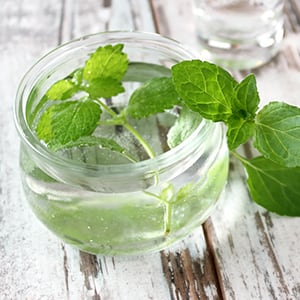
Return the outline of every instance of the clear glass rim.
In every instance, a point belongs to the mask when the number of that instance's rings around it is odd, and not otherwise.
[[[148,41],[154,40],[162,45],[168,45],[168,48],[176,49],[186,55],[185,59],[196,59],[196,54],[192,50],[185,47],[177,41],[159,34],[137,31],[108,31],[106,32],[86,35],[58,46],[41,57],[24,75],[19,85],[16,96],[14,107],[14,117],[17,130],[22,142],[23,142],[38,155],[52,164],[63,167],[67,167],[75,172],[82,172],[88,170],[99,172],[129,175],[129,172],[137,171],[142,172],[152,172],[157,169],[163,169],[187,157],[195,148],[206,140],[211,129],[215,126],[222,126],[204,119],[202,121],[196,130],[185,140],[177,146],[163,153],[152,158],[134,163],[106,165],[84,163],[63,157],[50,150],[37,137],[31,129],[26,119],[26,110],[27,98],[23,95],[29,80],[36,77],[37,71],[42,70],[52,59],[73,48],[77,44],[93,39],[109,37],[115,37],[121,43],[127,39],[134,39]]]

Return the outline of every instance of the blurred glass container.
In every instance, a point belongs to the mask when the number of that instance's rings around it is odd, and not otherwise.
[[[194,55],[177,42],[158,35],[134,32],[108,32],[87,36],[68,43],[52,51],[33,66],[25,76],[18,89],[15,110],[16,121],[21,140],[20,162],[23,185],[26,197],[33,211],[43,224],[64,241],[86,252],[109,255],[131,254],[159,250],[186,236],[208,218],[226,182],[228,169],[228,150],[223,126],[203,119],[198,127],[187,139],[177,146],[153,158],[131,163],[120,162],[109,154],[104,156],[102,147],[83,147],[79,149],[71,149],[63,155],[49,150],[37,137],[29,122],[30,116],[49,87],[58,80],[65,77],[83,64],[90,54],[100,46],[122,43],[131,63],[126,77],[138,84],[143,80],[169,74],[171,66],[183,60],[192,59]],[[141,135],[149,131],[150,122],[140,128]],[[127,105],[128,97],[121,97],[119,105]]]
[[[278,53],[284,33],[283,26],[283,14],[284,0],[194,0],[194,13],[196,21],[198,39],[201,49],[201,54],[202,58],[213,62],[229,69],[247,69],[257,67],[267,62]]]

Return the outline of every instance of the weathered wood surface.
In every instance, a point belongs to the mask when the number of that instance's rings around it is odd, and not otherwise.
[[[245,176],[240,166],[234,161],[228,184],[215,212],[206,224],[186,240],[163,252],[135,257],[99,257],[83,253],[63,244],[39,223],[30,211],[22,194],[18,170],[18,139],[12,119],[12,108],[17,86],[24,72],[42,55],[60,43],[85,34],[107,30],[130,29],[160,32],[193,47],[197,46],[192,13],[191,0],[172,1],[168,0],[101,0],[53,0],[49,1],[29,0],[2,0],[0,12],[0,91],[1,96],[0,117],[0,299],[56,299],[165,299],[300,299],[300,219],[281,217],[266,212],[251,201],[244,185]],[[280,99],[300,105],[300,0],[289,0],[286,6],[286,24],[287,32],[281,53],[269,64],[255,71],[261,96],[265,102]]]

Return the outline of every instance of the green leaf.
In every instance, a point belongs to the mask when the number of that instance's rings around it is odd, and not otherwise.
[[[65,80],[60,80],[55,83],[50,87],[46,93],[46,97],[47,96],[49,100],[64,100],[70,98],[78,89],[75,85],[71,79],[63,79]]]
[[[248,175],[248,184],[250,193],[253,200],[268,210],[275,212],[281,215],[300,216],[300,191],[299,187],[300,177],[300,167],[292,168],[288,168],[277,164],[263,157],[258,157],[251,160],[242,162],[247,171]]]
[[[290,167],[300,166],[300,108],[281,102],[272,102],[265,106],[258,114],[256,120],[256,125],[254,145],[265,157],[279,164]]]
[[[77,69],[70,74],[67,78],[67,79],[71,79],[74,84],[78,86],[82,83],[83,75],[83,68],[79,68]]]
[[[43,113],[38,122],[36,131],[38,137],[50,146],[55,148],[58,145],[64,145],[70,142],[74,141],[83,136],[91,135],[94,131],[97,125],[101,112],[100,106],[90,100],[73,101],[63,102],[51,106]]]
[[[176,91],[190,109],[200,113],[204,118],[216,121],[222,121],[226,122],[232,113],[232,98],[234,94],[234,88],[236,87],[237,83],[233,77],[225,70],[213,64],[207,62],[203,62],[199,60],[194,60],[192,61],[184,61],[172,67],[172,74]]]
[[[127,55],[122,52],[123,46],[122,44],[118,44],[113,46],[109,45],[103,47],[99,47],[94,53],[92,53],[90,57],[86,62],[83,73],[83,78],[88,81],[98,78],[105,78],[109,77],[117,80],[121,80],[126,72],[128,67],[128,62]]]
[[[176,198],[174,202],[179,202],[183,203],[192,195],[194,194],[197,189],[194,182],[191,182],[187,184],[179,189],[176,195]]]
[[[188,108],[187,107],[183,107],[179,116],[176,120],[174,124],[170,129],[167,136],[167,142],[170,148],[174,148],[175,147],[181,143],[192,134],[195,130],[200,124],[202,120],[202,118],[200,114],[192,111]]]
[[[139,82],[145,82],[149,80],[150,78],[161,77],[171,77],[171,70],[165,66],[154,64],[143,62],[129,62],[128,69],[123,79],[125,81],[131,81],[136,82],[137,77],[138,77]]]
[[[171,78],[167,77],[161,77],[159,78],[154,78],[146,82],[142,86],[135,90],[133,94],[131,95],[127,109],[127,112],[131,117],[139,119],[154,114],[158,113],[171,108],[177,104],[181,102],[176,92]]]
[[[253,121],[249,121],[242,119],[232,119],[228,122],[227,139],[227,143],[230,150],[236,149],[239,146],[247,142],[254,134],[255,127],[255,123]]]
[[[124,89],[122,85],[118,80],[111,78],[98,78],[91,80],[85,89],[90,95],[93,98],[99,98],[104,97],[102,98],[107,98],[118,95],[120,93],[124,92]]]
[[[260,100],[259,95],[257,89],[255,76],[252,74],[250,74],[238,84],[235,88],[235,98],[232,102],[232,108],[236,117],[238,116],[244,119],[250,120],[249,119],[253,120],[257,111]]]

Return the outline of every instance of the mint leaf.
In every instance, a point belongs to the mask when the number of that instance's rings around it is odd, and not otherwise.
[[[70,98],[78,89],[75,85],[71,79],[66,79],[58,81],[51,86],[46,93],[46,97],[47,96],[49,100],[64,100]]]
[[[98,78],[105,78],[109,77],[117,80],[121,80],[126,72],[128,67],[128,62],[127,55],[122,52],[123,46],[122,44],[118,44],[113,46],[109,45],[103,47],[99,47],[94,53],[92,53],[90,57],[86,62],[83,72],[83,78],[88,81]]]
[[[73,101],[63,102],[51,106],[43,113],[38,122],[36,130],[37,136],[51,147],[55,148],[59,145],[64,145],[70,142],[77,140],[78,138],[92,134],[97,126],[101,111],[99,105],[90,100],[83,100],[79,101]]]
[[[124,92],[124,89],[122,85],[118,80],[111,78],[98,78],[91,80],[85,89],[89,94],[92,98],[99,98],[104,97],[102,98],[107,98],[118,95],[120,93]]]
[[[256,120],[256,125],[254,145],[265,157],[279,164],[290,167],[300,166],[300,108],[281,102],[272,102],[265,106],[258,114]]]
[[[288,168],[277,164],[263,157],[258,157],[251,160],[242,162],[247,171],[248,175],[248,181],[247,181],[252,199],[260,205],[269,210],[277,213],[281,215],[298,216],[300,215],[300,192],[299,188],[300,176],[300,167],[292,168]]]
[[[145,82],[149,80],[149,78],[162,77],[170,77],[171,75],[171,70],[165,66],[154,64],[143,62],[129,62],[128,70],[124,76],[123,80],[129,82],[127,81],[131,81],[136,82],[137,75],[138,73],[138,78],[139,82]]]
[[[238,84],[235,88],[235,96],[232,100],[232,108],[235,116],[238,116],[243,119],[252,120],[254,119],[260,100],[256,85],[256,80],[254,75],[250,74]]]
[[[167,135],[167,142],[169,147],[172,148],[176,147],[178,145],[191,135],[200,124],[202,120],[202,118],[199,113],[194,112],[187,108],[188,107],[183,107],[179,116],[176,120],[174,124],[170,129]]]
[[[77,69],[70,74],[66,79],[70,79],[74,84],[74,85],[79,86],[81,85],[83,78],[83,68],[79,68]]]
[[[213,64],[207,62],[203,62],[199,60],[194,60],[192,61],[184,61],[172,67],[172,75],[176,91],[190,109],[200,113],[204,118],[216,121],[222,121],[226,122],[228,118],[232,115],[232,105],[231,100],[234,94],[234,89],[237,85],[237,83],[233,77],[225,70]]]
[[[181,102],[176,92],[171,78],[167,77],[161,77],[159,78],[154,78],[144,83],[144,84],[134,91],[130,98],[126,112],[132,117],[139,119],[154,114],[158,113],[171,108],[177,104]]]
[[[227,139],[227,143],[230,150],[234,150],[235,149],[239,146],[245,143],[253,136],[255,128],[255,124],[253,121],[249,121],[242,119],[232,119],[228,122]]]

